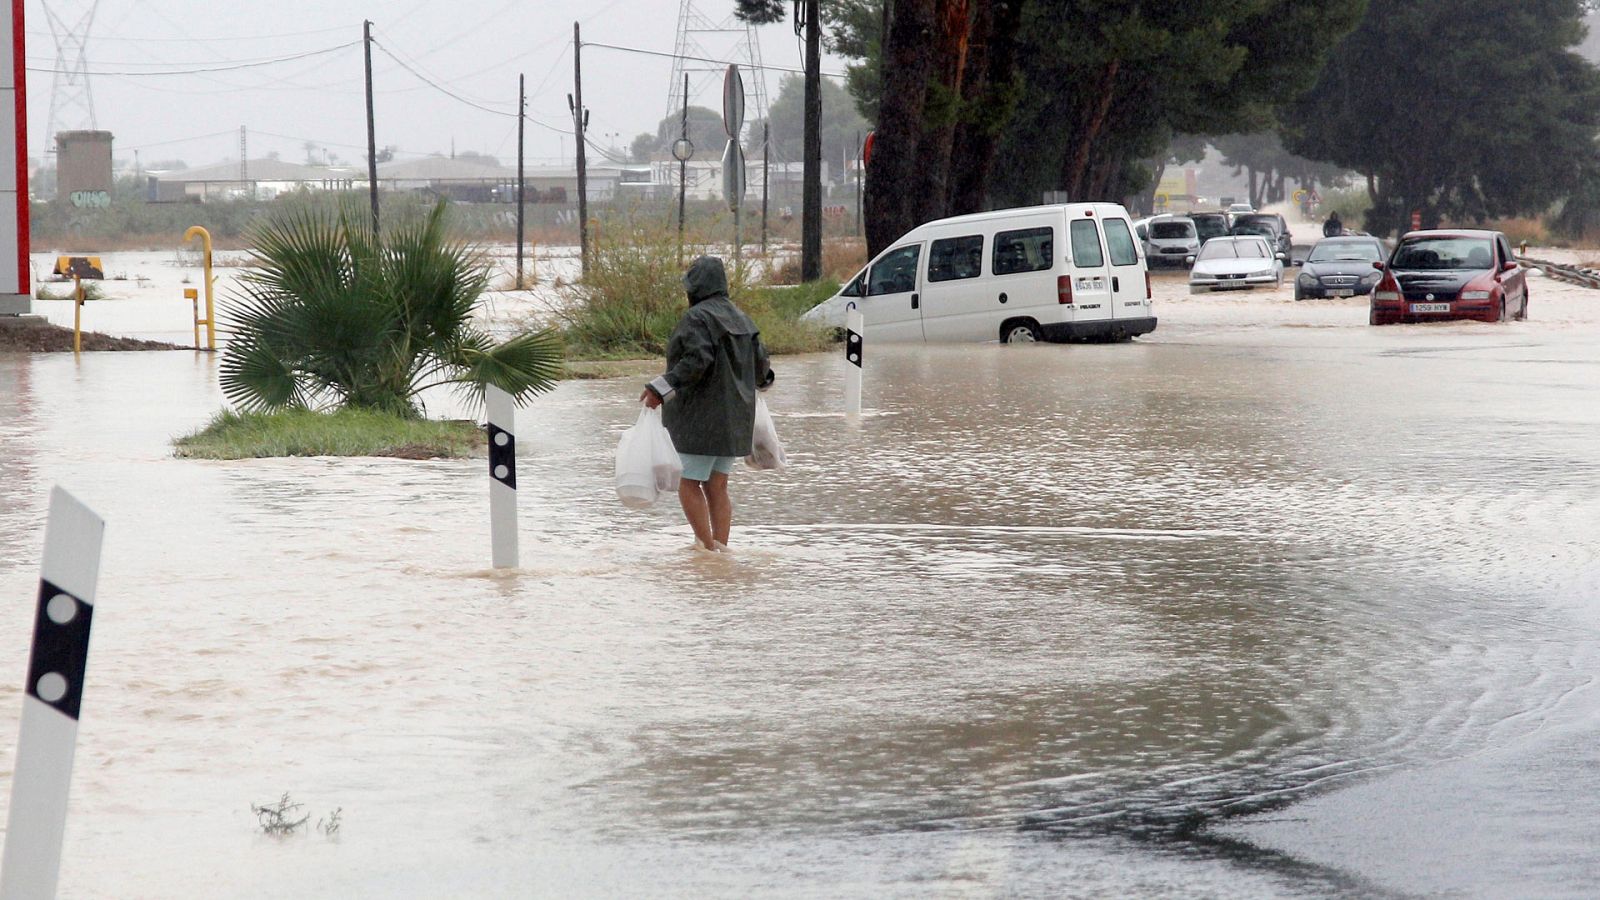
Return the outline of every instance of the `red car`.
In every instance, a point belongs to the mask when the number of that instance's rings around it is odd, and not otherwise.
[[[1498,322],[1527,317],[1528,294],[1526,269],[1515,260],[1508,241],[1502,233],[1483,230],[1434,230],[1408,233],[1402,237],[1389,261],[1372,263],[1384,274],[1371,295],[1369,323],[1373,325],[1458,319]]]

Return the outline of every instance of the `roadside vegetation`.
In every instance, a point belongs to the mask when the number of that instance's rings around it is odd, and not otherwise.
[[[754,320],[769,351],[778,355],[824,350],[834,340],[827,329],[799,321],[799,315],[838,290],[838,280],[829,279],[802,285],[763,284],[767,271],[783,278],[785,266],[759,257],[732,260],[724,247],[712,244],[704,232],[688,236],[680,261],[676,229],[626,218],[604,224],[592,251],[588,277],[565,288],[568,301],[555,314],[566,342],[568,359],[597,360],[658,358],[664,355],[672,329],[687,307],[681,276],[690,259],[705,253],[721,254],[728,265],[730,298]],[[853,273],[864,250],[859,242],[840,242],[833,252],[835,267]]]
[[[414,459],[481,456],[486,450],[485,433],[473,422],[408,418],[378,411],[348,408],[327,412],[297,409],[273,413],[220,412],[206,426],[175,440],[176,455],[189,458],[226,459],[303,456],[384,456]]]

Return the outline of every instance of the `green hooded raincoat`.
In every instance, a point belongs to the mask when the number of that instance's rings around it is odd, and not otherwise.
[[[721,259],[701,256],[692,263],[683,279],[690,306],[673,331],[667,351],[667,373],[651,381],[649,387],[664,399],[662,419],[679,453],[714,456],[747,456],[752,450],[756,392],[770,385],[775,377],[755,324],[727,297],[727,279]]]

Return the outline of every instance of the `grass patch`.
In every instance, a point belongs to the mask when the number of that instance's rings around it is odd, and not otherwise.
[[[693,238],[684,247],[683,262],[679,261],[676,231],[655,223],[610,222],[599,232],[606,237],[592,249],[589,271],[583,281],[570,287],[571,300],[558,315],[570,360],[605,360],[659,358],[665,354],[670,334],[687,307],[682,282],[684,268],[697,254],[721,251]],[[730,298],[753,319],[769,352],[780,355],[824,350],[832,340],[830,330],[799,321],[799,315],[837,290],[837,281],[783,288],[756,283],[757,267],[749,258],[737,264],[727,257]]]
[[[474,422],[413,419],[365,410],[347,408],[327,413],[297,409],[269,414],[221,412],[200,430],[175,440],[176,455],[189,458],[236,459],[299,456],[386,456],[413,459],[473,456],[486,446],[485,434]]]

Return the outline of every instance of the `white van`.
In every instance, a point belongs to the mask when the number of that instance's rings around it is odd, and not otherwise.
[[[848,303],[855,302],[862,311],[869,341],[1022,341],[1126,338],[1154,331],[1149,277],[1125,208],[1111,203],[1076,203],[992,211],[938,220],[917,227],[881,253],[835,295],[801,316],[803,320],[842,327]]]

